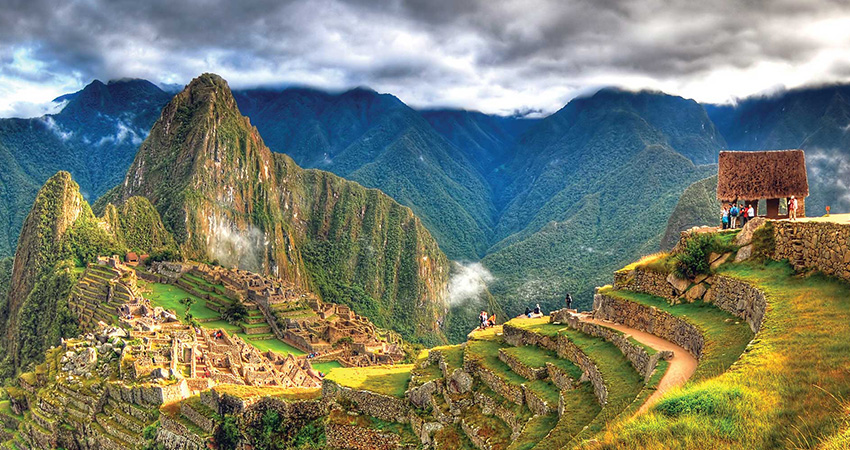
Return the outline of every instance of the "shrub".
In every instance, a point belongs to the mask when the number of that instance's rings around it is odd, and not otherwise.
[[[734,244],[734,234],[730,233],[721,234],[713,233],[697,233],[685,242],[684,249],[677,254],[675,260],[673,267],[673,272],[677,277],[684,278],[693,278],[699,275],[710,274],[711,271],[709,257],[710,253],[724,253],[737,250]]]
[[[230,415],[225,415],[223,419],[214,432],[214,440],[220,450],[235,450],[238,446],[241,439],[241,435],[236,418]]]

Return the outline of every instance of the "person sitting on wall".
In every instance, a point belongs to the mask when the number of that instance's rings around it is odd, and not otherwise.
[[[492,327],[496,325],[496,321],[495,316],[494,314],[491,314],[488,320],[488,326]]]
[[[524,315],[528,318],[530,318],[532,313],[532,310],[528,307],[527,306]]]

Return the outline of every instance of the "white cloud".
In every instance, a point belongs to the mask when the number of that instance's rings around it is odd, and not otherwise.
[[[93,78],[142,77],[161,84],[184,84],[205,70],[221,74],[234,87],[299,84],[334,90],[363,85],[394,94],[410,105],[419,107],[454,106],[505,114],[529,110],[555,111],[576,95],[604,85],[661,90],[707,102],[720,102],[756,93],[773,86],[797,87],[805,84],[850,80],[846,52],[850,39],[850,8],[830,1],[752,3],[727,1],[708,2],[548,0],[364,2],[360,0],[273,1],[244,3],[208,2],[201,7],[194,2],[151,1],[142,5],[128,0],[72,2],[58,9],[53,1],[33,0],[0,18],[0,70],[0,115],[11,115],[19,102],[42,103]]]
[[[495,280],[494,276],[480,263],[471,263],[465,264],[459,263],[455,263],[454,272],[450,279],[448,289],[448,304],[453,307],[468,301],[480,299],[481,296],[487,288],[487,285]]]

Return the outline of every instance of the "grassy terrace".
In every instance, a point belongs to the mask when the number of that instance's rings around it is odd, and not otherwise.
[[[558,423],[558,414],[549,414],[542,416],[535,416],[528,422],[517,439],[511,443],[507,450],[530,450],[538,443],[542,441],[547,435]]]
[[[602,410],[589,383],[582,383],[577,390],[565,391],[564,396],[564,413],[544,440],[540,441],[531,448],[535,450],[553,450],[562,448],[583,430],[585,426],[593,422]]]
[[[333,369],[325,378],[343,386],[355,389],[367,390],[386,395],[403,398],[411,377],[411,372],[414,366],[413,364],[404,364],[400,365],[342,368]]]
[[[151,283],[140,279],[138,282],[139,287],[142,288],[144,296],[150,300],[153,306],[159,306],[167,310],[175,311],[180,319],[184,318],[187,311],[186,305],[180,303],[180,300],[188,297],[193,299],[194,301],[189,311],[197,320],[216,319],[220,317],[219,313],[207,307],[206,300],[202,299],[187,292],[175,285],[156,283]]]
[[[524,346],[520,347],[510,347],[503,349],[507,354],[516,358],[526,365],[535,368],[542,368],[548,362],[564,370],[574,379],[577,380],[581,377],[582,373],[581,369],[569,360],[559,358],[555,353],[549,350],[532,346]]]
[[[297,401],[298,400],[312,400],[321,398],[321,388],[311,389],[288,388],[271,386],[257,386],[222,384],[212,388],[217,392],[221,394],[225,394],[244,399],[267,396],[287,400]]]
[[[243,334],[239,336],[248,343],[261,351],[266,351],[270,350],[276,353],[283,355],[292,354],[296,356],[304,355],[304,352],[276,338],[266,339],[257,339]]]
[[[730,370],[712,379],[706,379],[669,393],[646,414],[619,424],[603,434],[599,447],[611,449],[654,449],[669,448],[671,442],[680,442],[677,448],[748,449],[815,448],[824,441],[824,448],[843,448],[847,441],[846,428],[847,400],[850,396],[850,367],[847,356],[850,348],[850,284],[820,275],[806,277],[795,275],[788,264],[771,262],[764,265],[750,264],[728,265],[720,273],[753,283],[767,295],[768,309],[762,329],[752,344]]]
[[[554,337],[558,335],[566,336],[596,363],[605,381],[608,392],[608,403],[602,412],[589,424],[588,428],[582,431],[582,436],[587,437],[599,431],[606,425],[605,421],[618,415],[631,404],[644,386],[643,380],[616,346],[602,339],[596,338],[566,327],[562,325],[550,324],[547,317],[533,319],[513,319],[509,324],[543,335]],[[586,408],[590,405],[583,402],[580,408]]]
[[[676,305],[670,305],[666,299],[647,294],[621,290],[613,290],[609,285],[599,290],[602,294],[660,309],[685,320],[699,328],[706,340],[703,356],[691,380],[697,381],[715,376],[727,370],[739,357],[753,337],[753,333],[746,322],[710,304],[701,301],[692,303],[684,303]]]
[[[501,361],[498,357],[499,349],[508,347],[507,345],[498,340],[474,340],[468,342],[466,346],[466,357],[480,361],[483,367],[487,368],[508,383],[518,386],[524,384],[534,393],[551,404],[557,405],[559,398],[559,391],[557,387],[549,381],[541,380],[536,380],[530,381],[512,371],[508,365]]]

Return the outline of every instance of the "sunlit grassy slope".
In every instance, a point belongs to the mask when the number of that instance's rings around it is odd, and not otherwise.
[[[412,370],[414,366],[409,364],[401,365],[342,368],[334,369],[326,376],[327,380],[333,381],[342,386],[374,392],[397,397],[403,397],[409,383]]]
[[[832,436],[831,448],[845,448],[846,437],[839,434],[845,425],[850,384],[850,285],[819,275],[809,277],[797,276],[787,264],[773,262],[765,265],[750,264],[727,267],[721,273],[756,284],[768,297],[768,310],[761,332],[730,370],[717,377],[690,384],[679,390],[671,392],[646,414],[611,427],[600,438],[599,449],[654,449],[671,448],[694,449],[781,449],[814,448]]]

